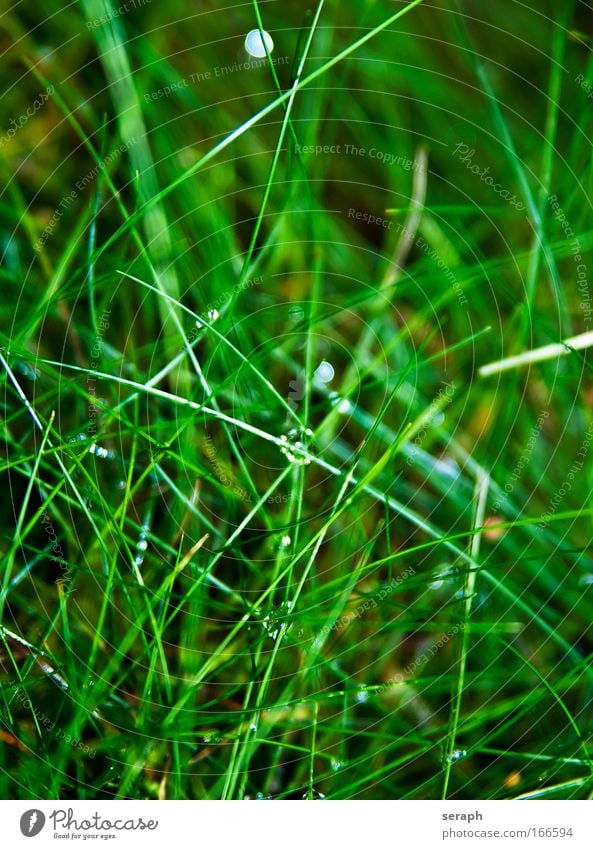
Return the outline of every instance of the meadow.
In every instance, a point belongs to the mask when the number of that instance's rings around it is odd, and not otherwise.
[[[591,339],[593,248],[593,15],[589,2],[432,0],[182,2],[22,0],[1,12],[0,215],[0,378],[2,386],[0,652],[0,799],[530,799],[589,799],[593,793],[593,552]]]

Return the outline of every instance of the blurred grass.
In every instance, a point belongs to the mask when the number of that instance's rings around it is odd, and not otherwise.
[[[585,4],[440,2],[339,4],[244,3],[239,5],[130,2],[124,12],[106,0],[88,0],[68,7],[48,0],[41,11],[27,2],[0,17],[4,87],[0,138],[3,428],[2,594],[0,794],[5,798],[588,798],[591,793],[592,604],[590,363],[586,351],[482,380],[476,370],[486,363],[590,329],[591,202],[591,8]],[[246,67],[245,34],[262,25],[275,40],[269,59]]]

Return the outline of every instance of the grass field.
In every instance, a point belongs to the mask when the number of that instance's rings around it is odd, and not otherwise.
[[[182,2],[149,0],[46,0],[7,7],[0,17],[2,96],[0,131],[1,370],[3,408],[0,623],[0,797],[11,799],[586,799],[593,795],[593,499],[593,397],[589,341],[557,344],[592,330],[593,214],[593,10],[589,2],[436,0]],[[244,39],[251,38],[267,55],[250,58]]]

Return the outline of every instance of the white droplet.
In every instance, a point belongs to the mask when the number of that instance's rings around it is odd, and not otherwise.
[[[219,313],[217,309],[210,309],[207,314],[209,321],[213,322],[217,320],[219,317]]]
[[[332,365],[327,360],[323,360],[317,368],[314,375],[316,379],[323,383],[329,383],[333,379],[335,375],[335,371]]]
[[[466,757],[468,751],[459,749],[452,752],[450,758],[450,763],[454,763]]]
[[[148,547],[148,543],[146,539],[142,538],[138,541],[137,545],[137,549],[140,551],[146,551]]]
[[[355,697],[356,702],[360,703],[364,703],[368,701],[368,694],[366,690],[362,689],[357,692],[357,693]]]
[[[439,411],[440,412],[436,413],[432,419],[432,424],[435,428],[436,427],[440,426],[444,421],[445,420],[445,416],[443,412]]]
[[[283,434],[280,438],[281,443],[280,448],[281,452],[288,458],[290,462],[296,465],[310,465],[311,459],[307,454],[308,450],[303,441],[305,437],[313,436],[313,431],[309,428],[304,428],[291,428],[287,436]]]
[[[261,59],[266,57],[266,46],[270,55],[274,48],[274,44],[270,35],[264,30],[261,32],[257,29],[249,31],[245,39],[245,49],[250,56]]]
[[[102,459],[113,459],[114,453],[111,451],[94,443],[89,447],[89,453],[90,453]]]
[[[349,414],[353,412],[354,408],[351,402],[347,399],[342,399],[338,405],[337,409],[339,413],[344,414]]]
[[[68,440],[69,443],[73,443],[77,441],[84,441],[86,440],[86,436],[82,433],[78,433],[75,437],[69,437]]]
[[[325,799],[325,794],[324,794],[312,788],[311,798],[315,800],[321,800]],[[300,798],[303,800],[308,800],[310,794],[306,793]]]
[[[281,544],[284,548],[285,547],[289,546],[291,543],[291,537],[288,535],[284,535],[281,540]]]

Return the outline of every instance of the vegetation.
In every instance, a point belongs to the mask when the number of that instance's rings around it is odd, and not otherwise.
[[[4,79],[0,143],[1,359],[3,417],[0,622],[0,792],[3,798],[308,799],[417,799],[588,798],[593,791],[591,700],[593,696],[592,403],[588,339],[557,346],[591,329],[593,17],[585,0],[474,3],[467,0],[292,3],[250,0],[240,4],[91,0],[69,4],[16,5],[0,17]]]

